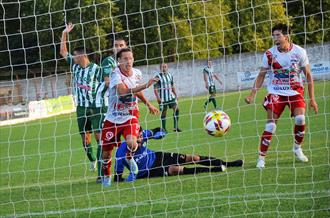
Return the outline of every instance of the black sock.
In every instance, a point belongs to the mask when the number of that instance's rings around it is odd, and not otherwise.
[[[183,170],[183,174],[196,174],[200,173],[215,172],[221,172],[222,170],[222,168],[220,167],[206,168],[208,167],[200,167],[190,168],[184,167]]]
[[[223,161],[223,160],[215,158],[216,157],[200,156],[200,161],[199,161],[196,163],[201,165],[208,166],[219,166],[224,165],[227,163]]]
[[[227,167],[239,167],[243,165],[243,161],[241,160],[234,160],[236,161],[228,162],[223,162],[226,164],[223,164]]]
[[[161,121],[162,127],[165,131],[166,129],[166,115],[164,116],[163,114],[161,117]]]
[[[175,111],[173,115],[174,121],[174,128],[177,129],[178,127],[179,114],[179,110],[178,109],[176,110]]]

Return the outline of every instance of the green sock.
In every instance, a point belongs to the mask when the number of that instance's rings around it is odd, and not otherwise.
[[[162,127],[165,131],[166,129],[166,116],[164,117],[163,115],[161,118]]]
[[[93,149],[91,144],[87,144],[86,147],[86,153],[88,158],[91,162],[96,160],[96,159],[93,153]]]
[[[97,151],[97,170],[98,176],[103,176],[102,166],[101,161],[102,160],[101,155],[102,153],[101,146],[102,145],[98,144]]]

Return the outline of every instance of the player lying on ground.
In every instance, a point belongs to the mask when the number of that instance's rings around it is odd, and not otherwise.
[[[204,104],[204,108],[206,109],[209,103],[212,102],[215,109],[216,107],[217,109],[217,105],[215,97],[216,97],[216,89],[214,80],[217,80],[221,86],[222,84],[222,83],[218,76],[214,71],[213,63],[212,60],[208,60],[208,64],[207,65],[203,70],[203,76],[205,84],[205,88],[208,90],[209,94],[210,95],[208,100],[206,100]]]
[[[137,173],[139,168],[132,157],[132,156],[138,147],[137,140],[140,128],[138,119],[139,117],[139,111],[137,99],[138,98],[147,106],[151,114],[155,114],[159,112],[145,97],[142,91],[153,85],[153,84],[159,80],[155,78],[150,79],[146,84],[139,84],[142,78],[142,74],[140,70],[133,68],[134,58],[132,50],[128,48],[122,48],[117,54],[118,67],[115,68],[110,77],[109,94],[109,105],[102,131],[102,166],[104,175],[103,178],[103,184],[105,187],[110,186],[111,182],[110,173],[112,152],[114,148],[120,145],[122,135],[124,136],[127,148],[126,159],[129,164],[131,171]]]
[[[273,27],[272,34],[275,46],[266,51],[263,57],[263,65],[257,77],[253,88],[250,95],[245,99],[248,104],[252,103],[258,89],[261,88],[267,72],[269,72],[269,84],[267,84],[268,95],[266,97],[263,105],[267,112],[267,121],[265,129],[261,138],[259,154],[259,158],[257,162],[257,168],[265,168],[265,157],[271,141],[272,137],[276,130],[276,124],[286,106],[288,106],[295,121],[294,134],[295,139],[293,147],[293,151],[299,160],[306,163],[308,159],[304,154],[301,147],[305,132],[305,110],[306,106],[304,96],[304,88],[301,74],[304,73],[308,84],[308,91],[310,100],[309,105],[317,114],[318,108],[314,95],[314,85],[310,69],[309,61],[305,50],[299,46],[290,42],[289,34],[290,30],[288,26],[284,24],[278,24]]]
[[[119,148],[117,149],[116,156],[115,172],[114,181],[125,181],[129,182],[141,178],[145,178],[183,174],[194,174],[212,172],[220,172],[225,171],[227,167],[239,167],[243,165],[243,160],[238,160],[231,162],[226,162],[220,159],[208,156],[192,155],[174,153],[170,153],[159,151],[154,151],[147,148],[147,141],[151,139],[159,139],[165,136],[165,131],[159,127],[152,130],[140,130],[138,141],[138,147],[133,157],[138,165],[139,170],[137,175],[130,173],[127,179],[123,179],[122,175],[124,171],[124,168],[130,169],[129,165],[125,157],[127,150],[126,142],[123,142]],[[196,164],[205,166],[201,167],[196,166],[191,168],[187,167],[188,164]]]
[[[102,73],[98,65],[91,62],[87,56],[86,48],[82,47],[75,48],[72,56],[68,51],[66,46],[68,34],[74,27],[70,22],[63,31],[61,40],[60,51],[61,56],[65,58],[70,65],[73,77],[74,93],[76,96],[77,102],[77,108],[76,108],[78,128],[82,139],[82,143],[87,155],[87,156],[91,163],[90,170],[94,171],[97,164],[98,168],[98,173],[97,182],[101,182],[101,169],[100,165],[99,159],[101,151],[100,142],[101,138],[101,134],[100,134],[105,111],[104,103],[104,99],[102,95],[97,95],[104,80]],[[97,156],[94,155],[91,143],[91,132],[94,132],[95,137],[97,144]]]
[[[174,84],[173,76],[172,75],[168,70],[168,65],[165,63],[161,63],[160,66],[160,71],[161,72],[157,73],[156,78],[160,78],[158,82],[154,84],[154,93],[160,108],[161,114],[161,119],[162,127],[166,132],[166,118],[167,108],[172,108],[173,110],[174,127],[173,131],[178,132],[182,132],[182,131],[178,126],[179,117],[178,98],[176,90]]]

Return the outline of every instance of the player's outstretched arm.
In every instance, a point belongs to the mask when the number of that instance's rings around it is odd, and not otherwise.
[[[148,81],[148,82],[131,89],[126,87],[123,83],[117,85],[117,90],[119,95],[123,96],[124,95],[131,94],[135,94],[144,90],[148,88],[160,79],[156,78],[153,78]]]
[[[149,111],[151,114],[155,114],[159,113],[159,110],[148,101],[145,97],[143,93],[144,92],[139,92],[135,94],[137,95],[136,96],[148,107]]]
[[[308,91],[310,100],[309,104],[309,108],[314,110],[316,114],[317,112],[318,114],[318,106],[315,100],[314,91],[314,83],[313,78],[310,71],[310,66],[309,64],[304,67],[302,67],[302,69],[305,75],[308,85]]]
[[[66,58],[68,53],[67,44],[66,46],[67,40],[67,36],[69,32],[73,29],[74,25],[71,23],[67,24],[66,23],[66,28],[63,30],[61,40],[60,49],[60,53],[62,57]]]
[[[267,72],[267,69],[262,67],[260,70],[260,71],[256,79],[253,87],[251,91],[250,95],[245,98],[245,102],[248,104],[250,104],[252,103],[257,92],[262,86],[263,83]]]

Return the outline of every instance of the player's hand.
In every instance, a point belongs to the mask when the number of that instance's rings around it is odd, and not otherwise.
[[[247,104],[251,104],[253,102],[254,98],[252,95],[250,95],[246,97],[245,100],[245,101]]]
[[[313,100],[310,100],[309,109],[312,110],[312,109],[316,112],[314,113],[318,113],[318,106],[315,100],[311,99]]]
[[[155,77],[151,79],[147,82],[146,87],[149,88],[151,86],[155,83],[159,81],[159,78],[157,77]]]
[[[161,104],[161,101],[158,97],[157,99],[157,103],[160,104]]]
[[[208,91],[209,88],[208,85],[205,85],[205,87]]]
[[[75,26],[71,23],[69,23],[65,25],[66,27],[63,31],[63,33],[67,33],[71,32],[74,27]]]
[[[159,111],[156,107],[151,104],[149,105],[148,106],[149,112],[154,115],[159,113]]]

